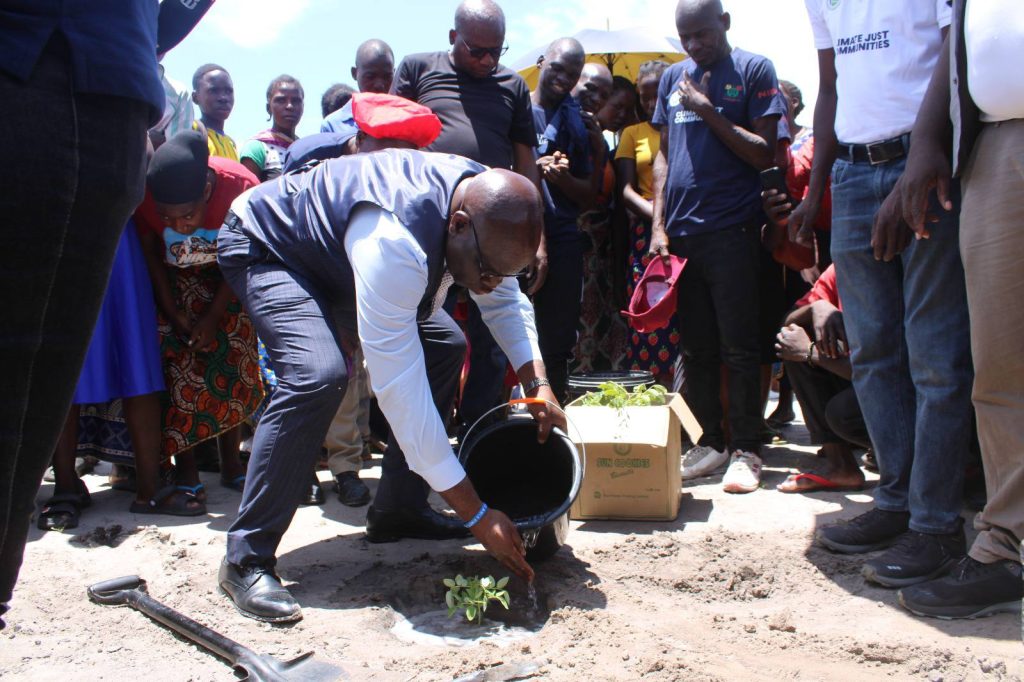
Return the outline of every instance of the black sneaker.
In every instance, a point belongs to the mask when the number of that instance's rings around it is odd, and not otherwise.
[[[954,533],[939,535],[922,533],[910,530],[900,537],[892,547],[881,555],[866,562],[862,570],[863,576],[869,581],[888,587],[903,587],[931,580],[944,574],[966,554],[966,543],[961,520],[958,530]]]
[[[984,564],[966,555],[947,576],[899,590],[899,602],[915,615],[944,619],[975,618],[1004,612],[1021,614],[1024,591],[1021,563],[1011,560],[1005,560]]]
[[[365,483],[360,480],[357,473],[353,471],[339,473],[335,477],[337,494],[340,502],[346,506],[357,507],[367,505],[371,498],[371,494]]]
[[[887,547],[908,530],[909,512],[890,512],[875,508],[847,521],[821,529],[816,534],[817,541],[826,548],[839,553],[863,553]]]

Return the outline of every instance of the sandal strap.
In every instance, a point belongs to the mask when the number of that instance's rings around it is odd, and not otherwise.
[[[77,508],[78,508],[81,502],[81,495],[74,493],[63,493],[53,495],[43,503],[43,508],[64,504],[69,504]]]
[[[150,500],[146,503],[149,507],[154,508],[161,504],[169,498],[179,492],[185,492],[188,497],[195,498],[195,493],[191,492],[183,486],[178,486],[174,484],[170,484],[158,490]]]
[[[194,486],[189,486],[178,484],[172,485],[176,490],[185,492],[191,494],[192,496],[196,496],[205,489],[205,485],[201,482]],[[160,491],[166,490],[166,488]]]

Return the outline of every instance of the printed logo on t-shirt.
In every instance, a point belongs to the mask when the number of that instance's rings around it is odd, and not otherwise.
[[[834,10],[838,8],[840,4],[841,0],[827,0],[827,8],[830,10]]]
[[[681,102],[681,97],[678,91],[673,91],[668,101],[669,106],[672,107],[679,106]]]
[[[694,123],[702,120],[698,114],[688,109],[681,109],[675,113],[674,123],[678,124],[685,123]],[[723,108],[717,105],[714,109],[718,112],[722,114]]]
[[[741,101],[743,90],[743,85],[738,85],[726,84],[724,98],[731,101]]]
[[[849,54],[857,52],[869,51],[886,49],[890,47],[889,30],[884,30],[865,34],[863,33],[843,38],[839,38],[836,42],[836,46],[835,50],[837,55]]]
[[[178,267],[189,267],[216,263],[217,253],[217,237],[218,231],[202,228],[189,235],[184,235],[166,227],[163,234],[165,243],[165,260],[170,265]]]

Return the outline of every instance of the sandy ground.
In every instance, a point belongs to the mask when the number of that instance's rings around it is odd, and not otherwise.
[[[810,544],[815,528],[868,509],[869,494],[782,495],[773,489],[791,470],[812,461],[805,430],[798,426],[787,431],[794,444],[769,448],[763,489],[746,496],[725,496],[716,476],[685,486],[680,516],[674,523],[573,522],[568,544],[554,558],[537,566],[540,609],[531,610],[524,584],[511,581],[512,619],[530,628],[495,636],[496,626],[472,631],[455,622],[419,626],[426,635],[443,629],[462,637],[467,646],[398,638],[391,629],[406,617],[416,622],[443,606],[442,578],[456,574],[505,574],[476,544],[412,541],[383,546],[367,544],[362,531],[365,510],[342,507],[331,493],[324,508],[301,508],[281,548],[279,570],[304,608],[305,620],[290,627],[274,627],[241,617],[215,587],[216,570],[239,495],[216,485],[216,475],[205,475],[210,494],[208,518],[159,520],[127,513],[130,495],[109,490],[103,476],[86,477],[95,501],[77,530],[61,533],[33,531],[6,630],[0,633],[0,677],[6,680],[228,680],[233,673],[223,662],[127,608],[97,606],[87,601],[85,589],[91,583],[132,573],[145,577],[152,596],[260,652],[286,658],[305,651],[342,666],[352,680],[825,680],[1017,680],[1024,676],[1019,617],[1004,614],[975,621],[950,622],[912,617],[897,604],[895,592],[868,586],[859,575],[861,559],[830,554]],[[361,475],[373,486],[379,474],[379,462]]]

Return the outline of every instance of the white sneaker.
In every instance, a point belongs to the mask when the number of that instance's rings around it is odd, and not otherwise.
[[[688,480],[708,475],[720,469],[725,465],[729,458],[727,450],[720,452],[709,446],[698,446],[691,447],[684,455],[682,465],[682,480]]]
[[[762,465],[762,460],[758,455],[745,451],[737,450],[733,454],[728,468],[723,478],[723,491],[730,493],[749,493],[757,490],[760,484]]]

